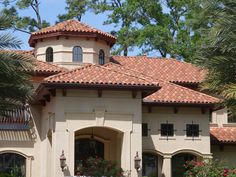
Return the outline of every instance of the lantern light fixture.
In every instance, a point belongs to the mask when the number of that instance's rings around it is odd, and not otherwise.
[[[134,158],[134,167],[137,171],[141,168],[141,164],[139,163],[141,163],[141,159],[138,154],[138,152],[136,152],[136,156]]]
[[[65,171],[66,165],[67,167],[66,162],[66,158],[64,154],[64,150],[62,150],[62,153],[60,157],[60,164],[62,171]]]

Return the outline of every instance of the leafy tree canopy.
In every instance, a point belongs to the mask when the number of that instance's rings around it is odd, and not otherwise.
[[[39,11],[40,1],[38,0],[0,0],[0,1],[5,7],[2,11],[2,13],[11,18],[12,23],[13,21],[13,25],[12,27],[16,30],[18,30],[26,33],[30,33],[34,31],[36,31],[44,27],[50,26],[49,25],[48,21],[42,20],[40,10]],[[23,16],[23,17],[19,15],[19,11],[24,9],[28,9],[28,8],[32,9],[34,13],[34,16]]]

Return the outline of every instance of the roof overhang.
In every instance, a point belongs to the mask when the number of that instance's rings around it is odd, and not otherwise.
[[[142,98],[143,98],[155,92],[160,89],[160,86],[147,86],[135,85],[137,86],[131,85],[115,85],[103,84],[105,85],[99,84],[77,84],[59,83],[41,83],[37,89],[36,90],[36,99],[42,99],[40,98],[44,96],[47,91],[45,90],[58,89],[77,89],[96,90],[107,90],[126,91],[141,92],[142,94]]]
[[[188,103],[174,102],[157,102],[145,101],[144,99],[143,104],[143,105],[152,106],[169,106],[174,107],[172,106],[177,107],[177,106],[180,107],[199,107],[214,108],[215,106],[215,104],[213,103],[197,103],[191,102],[193,103],[189,102]]]
[[[39,34],[32,34],[30,37],[28,42],[29,42],[30,47],[35,47],[35,45],[38,41],[46,38],[61,37],[73,37],[90,38],[94,38],[95,40],[100,39],[106,41],[109,46],[110,44],[111,48],[116,42],[116,38],[114,37],[107,36],[103,34],[91,32],[80,32],[64,31],[60,32],[60,31],[58,32],[54,32]]]

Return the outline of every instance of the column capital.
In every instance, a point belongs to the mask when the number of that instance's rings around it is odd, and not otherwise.
[[[210,154],[205,154],[203,155],[203,159],[212,159],[213,158],[212,153]]]
[[[172,157],[172,155],[170,154],[164,154],[163,157],[163,159],[171,159]]]

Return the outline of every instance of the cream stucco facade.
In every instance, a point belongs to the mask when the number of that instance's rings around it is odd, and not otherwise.
[[[187,154],[191,154],[197,159],[207,159],[212,158],[212,152],[217,157],[233,152],[233,146],[225,147],[228,151],[222,154],[215,146],[211,150],[209,122],[211,113],[209,107],[181,105],[176,104],[166,105],[148,105],[143,103],[143,93],[141,89],[135,92],[131,89],[99,89],[94,87],[89,89],[79,88],[57,88],[53,87],[55,94],[48,94],[51,88],[45,89],[37,96],[38,102],[32,102],[31,107],[32,119],[29,131],[18,131],[1,130],[0,150],[0,154],[9,153],[16,153],[26,158],[26,173],[25,177],[57,177],[74,176],[77,164],[75,155],[76,147],[76,141],[82,139],[89,139],[92,137],[104,145],[104,159],[109,160],[116,161],[120,167],[124,170],[126,176],[135,177],[142,176],[143,169],[150,170],[143,162],[142,154],[148,154],[156,157],[155,165],[156,171],[154,176],[163,177],[180,177],[172,174],[174,166],[173,159],[176,155]],[[48,47],[53,47],[53,64],[61,66],[69,69],[73,69],[86,63],[95,64],[99,64],[99,52],[101,49],[105,52],[104,63],[109,63],[111,45],[104,40],[93,38],[64,36],[53,37],[38,40],[35,45],[35,55],[37,60],[46,61],[46,51]],[[190,137],[186,135],[186,124],[192,125],[196,123],[199,127],[199,136],[195,137]],[[213,123],[217,123],[221,125],[228,122],[221,118],[227,116],[225,110],[213,112]],[[174,130],[174,136],[161,136],[161,124],[173,124]],[[72,61],[73,49],[76,46],[80,46],[82,50],[83,61],[79,63]],[[60,157],[63,150],[66,158],[66,167],[63,172],[60,166]],[[135,169],[134,158],[137,152],[141,160],[141,167],[137,170]],[[147,136],[142,136],[142,124],[147,124]],[[37,88],[40,83],[42,78],[34,83]],[[39,104],[42,98],[45,98],[43,105]],[[229,163],[236,163],[232,157]]]
[[[110,45],[108,45],[105,41],[86,38],[70,37],[60,37],[58,38],[54,37],[56,38],[51,38],[42,40],[37,43],[35,47],[35,52],[37,59],[42,61],[46,61],[46,49],[49,47],[53,47],[54,59],[53,63],[67,68],[72,69],[82,65],[86,63],[89,63],[98,64],[99,52],[99,50],[103,50],[105,54],[105,63],[109,62],[110,52]],[[72,51],[74,46],[80,46],[82,49],[83,58],[83,62],[81,63],[72,62]]]
[[[91,132],[90,128],[94,127],[94,134],[96,139],[105,143],[105,159],[117,161],[126,172],[130,172],[131,177],[141,176],[141,171],[134,170],[134,157],[136,153],[147,152],[159,156],[158,171],[160,177],[164,175],[171,177],[171,157],[179,153],[190,153],[202,158],[211,158],[209,128],[209,118],[207,113],[203,114],[200,108],[190,108],[180,107],[178,113],[174,113],[173,107],[153,107],[151,113],[147,111],[147,107],[143,106],[140,92],[136,98],[132,98],[132,93],[128,91],[104,91],[103,96],[99,98],[96,91],[80,90],[67,90],[67,95],[63,97],[62,90],[58,89],[55,97],[53,97],[47,105],[41,109],[32,108],[32,112],[35,120],[35,129],[36,139],[26,142],[4,142],[0,148],[1,152],[7,151],[11,151],[22,154],[26,157],[27,161],[26,165],[27,169],[26,177],[73,176],[74,174],[75,161],[74,156],[75,139],[90,136]],[[184,129],[186,124],[193,122],[199,124],[202,131],[199,137],[194,139],[186,137]],[[174,124],[175,128],[175,135],[167,140],[166,137],[160,137],[160,123],[164,123],[167,121]],[[62,173],[59,159],[63,149],[65,152],[67,166],[66,170]],[[148,123],[150,129],[148,137],[142,137],[142,132],[141,127],[142,123]],[[48,136],[48,132],[51,132],[51,141]]]

